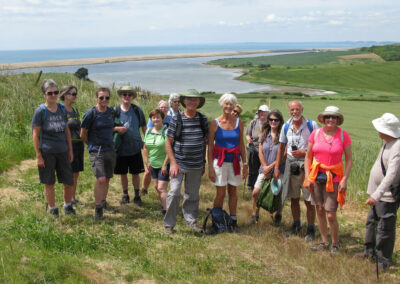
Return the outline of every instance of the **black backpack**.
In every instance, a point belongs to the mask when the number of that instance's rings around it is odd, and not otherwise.
[[[134,105],[136,104],[131,104],[131,106],[133,110],[136,115],[139,122],[139,128],[140,126],[141,118],[138,106]],[[114,117],[119,119],[121,112],[121,105],[119,105],[113,108],[114,112]]]
[[[174,141],[178,141],[181,142],[182,136],[182,129],[183,125],[182,116],[180,112],[178,111],[177,115],[176,113],[177,119],[176,130],[174,138]],[[204,119],[204,115],[199,112],[196,112],[197,115],[198,113],[200,120],[200,126],[202,130],[203,134],[203,137],[206,137],[207,133],[206,125],[205,124]]]
[[[206,216],[203,226],[203,232],[207,234],[207,222],[210,216],[212,217],[212,224],[208,232],[208,234],[216,234],[223,233],[229,231],[230,233],[233,229],[233,221],[229,214],[224,210],[221,208],[216,207],[216,208],[211,209],[209,208],[206,210],[210,212]]]

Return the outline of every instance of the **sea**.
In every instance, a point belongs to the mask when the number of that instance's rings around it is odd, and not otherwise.
[[[377,42],[304,42],[256,43],[246,43],[201,44],[183,45],[152,46],[114,47],[75,48],[71,49],[16,50],[8,50],[0,51],[0,64],[23,62],[31,62],[55,60],[108,57],[171,54],[199,53],[233,51],[272,50],[276,52],[272,53],[249,55],[188,58],[135,61],[89,65],[21,69],[12,71],[5,71],[9,73],[36,72],[41,71],[46,72],[63,72],[74,73],[78,68],[83,67],[87,68],[89,72],[89,78],[102,86],[119,86],[123,84],[129,84],[133,86],[139,86],[144,89],[161,94],[168,94],[172,92],[183,92],[190,88],[194,88],[200,91],[213,91],[219,93],[228,92],[243,93],[255,91],[278,91],[285,87],[255,84],[234,79],[240,75],[243,70],[237,69],[225,69],[218,66],[211,66],[203,63],[216,59],[230,57],[259,56],[265,55],[272,56],[294,52],[305,49],[336,48],[353,48],[387,43]],[[310,94],[320,94],[323,90],[298,89],[297,91],[303,91]]]

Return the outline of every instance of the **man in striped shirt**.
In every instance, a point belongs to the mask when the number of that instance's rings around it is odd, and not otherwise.
[[[205,98],[200,95],[196,90],[192,89],[180,96],[180,101],[184,108],[184,111],[174,116],[169,125],[166,144],[166,149],[170,162],[170,190],[167,197],[167,211],[164,218],[164,225],[167,233],[174,233],[174,229],[179,208],[182,181],[185,180],[185,189],[182,207],[183,215],[187,225],[197,232],[201,232],[201,228],[197,224],[199,201],[199,190],[201,182],[201,178],[204,172],[206,150],[208,131],[207,117],[196,111],[203,106],[205,102]]]

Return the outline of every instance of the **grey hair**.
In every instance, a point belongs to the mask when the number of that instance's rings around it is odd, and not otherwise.
[[[169,98],[168,102],[170,107],[172,107],[172,105],[173,101],[178,100],[179,100],[180,96],[178,93],[171,93],[169,97]]]
[[[160,100],[158,104],[157,109],[158,107],[159,109],[162,104],[166,104],[168,107],[168,103],[164,100]]]
[[[46,93],[47,89],[51,87],[55,87],[58,88],[58,86],[54,80],[52,79],[44,79],[41,86],[41,89],[43,93]]]
[[[290,107],[290,103],[291,104],[295,102],[299,103],[302,109],[304,109],[302,102],[299,100],[293,100],[288,103],[288,107]]]
[[[221,107],[225,102],[231,103],[234,107],[237,105],[237,99],[235,95],[228,93],[226,93],[222,95],[218,101]]]

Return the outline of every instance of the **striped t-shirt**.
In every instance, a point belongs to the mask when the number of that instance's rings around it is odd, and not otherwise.
[[[182,122],[182,137],[181,141],[175,141],[173,148],[175,158],[179,166],[184,169],[202,169],[204,165],[203,161],[205,156],[205,145],[206,141],[203,136],[203,131],[200,124],[200,117],[197,112],[195,118],[189,118],[185,116],[184,112],[181,112]],[[174,138],[176,131],[177,120],[177,116],[173,116],[170,122],[167,135],[172,138]],[[203,115],[204,123],[206,132],[206,136],[208,136],[208,124],[207,119],[205,115]]]

